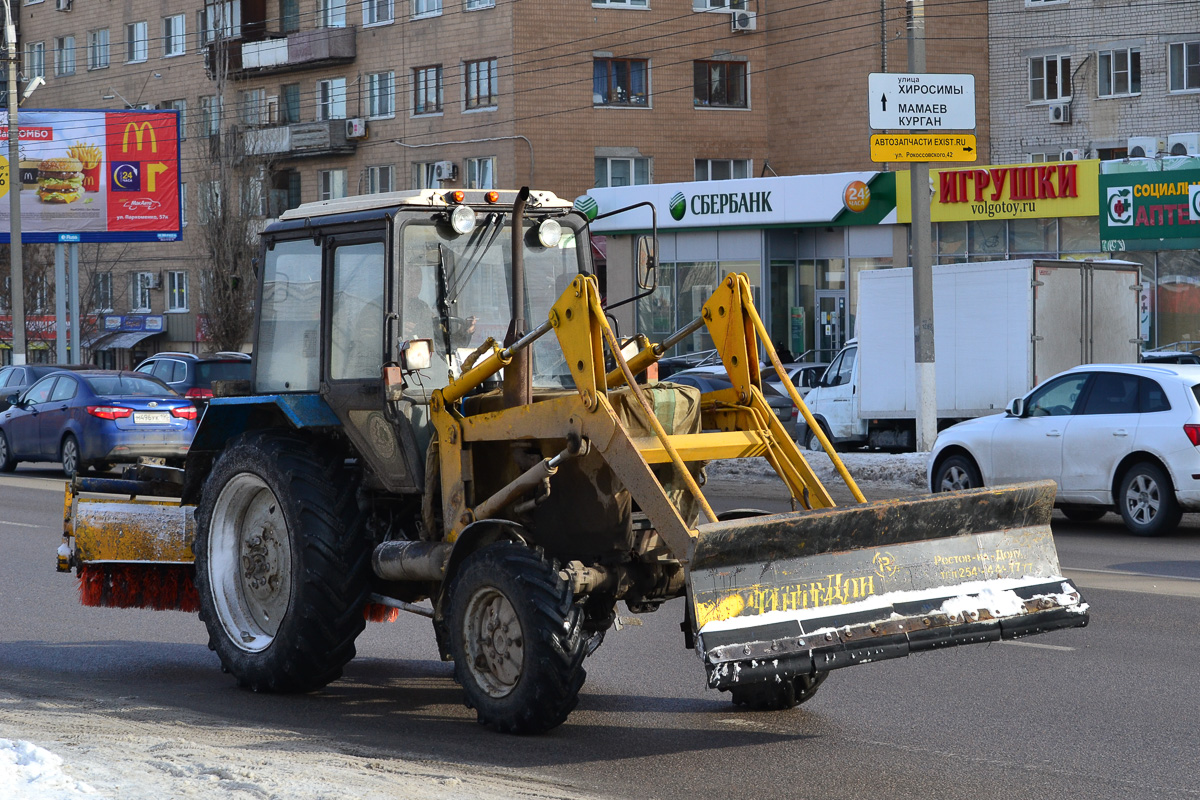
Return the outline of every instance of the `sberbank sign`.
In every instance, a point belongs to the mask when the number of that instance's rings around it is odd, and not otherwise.
[[[690,201],[682,192],[678,192],[670,199],[669,208],[673,220],[680,221],[689,213],[695,216],[704,216],[745,213],[761,213],[774,211],[771,205],[771,197],[772,191],[762,191],[713,193],[692,195]]]

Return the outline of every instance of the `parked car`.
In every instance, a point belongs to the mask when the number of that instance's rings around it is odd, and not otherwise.
[[[135,371],[152,375],[183,396],[193,399],[198,407],[202,407],[213,396],[212,385],[213,381],[242,380],[251,380],[251,357],[245,353],[224,351],[211,354],[200,355],[178,352],[161,352],[147,359],[136,367]]]
[[[927,469],[932,492],[1049,479],[1057,481],[1056,505],[1073,521],[1092,521],[1115,509],[1131,532],[1147,536],[1165,533],[1176,527],[1183,511],[1200,511],[1200,365],[1083,365],[1050,378],[1010,404],[1005,413],[965,421],[944,430],[937,437]]]
[[[1146,352],[1142,353],[1141,359],[1143,363],[1174,364],[1196,364],[1200,365],[1200,355],[1191,352],[1181,351],[1157,351],[1155,352]]]
[[[0,369],[0,412],[9,407],[7,399],[11,394],[21,392],[40,378],[57,371],[69,370],[92,369],[88,365],[44,364],[9,365]]]
[[[694,368],[675,373],[665,380],[695,387],[703,393],[730,388],[730,383],[724,365],[714,365]],[[790,435],[795,436],[794,421],[794,405],[791,399],[782,388],[777,380],[774,384],[764,379],[763,395],[767,403]]]
[[[61,462],[68,478],[91,467],[103,469],[114,463],[135,462],[140,457],[164,458],[169,463],[183,461],[194,435],[198,413],[194,405],[152,377],[128,371],[89,370],[55,373],[42,378],[21,393],[8,396],[11,407],[0,413],[0,471],[11,472],[20,461]]]

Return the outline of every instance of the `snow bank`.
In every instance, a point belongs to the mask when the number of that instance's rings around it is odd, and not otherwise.
[[[885,484],[927,491],[926,466],[930,453],[903,453],[899,454],[850,452],[839,455],[856,482],[868,484]],[[754,458],[711,462],[707,468],[710,479],[735,480],[776,479],[775,473],[764,458]],[[825,453],[804,452],[804,457],[812,467],[821,481],[827,485],[840,481],[832,462]]]
[[[84,797],[95,800],[98,796],[93,788],[66,775],[62,770],[63,758],[28,741],[0,739],[0,797],[16,800],[74,800]]]

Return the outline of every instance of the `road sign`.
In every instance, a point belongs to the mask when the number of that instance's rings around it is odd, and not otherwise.
[[[879,130],[973,130],[976,126],[975,107],[975,82],[972,74],[893,73],[870,73],[869,78],[870,127]]]
[[[877,162],[973,162],[977,160],[976,136],[972,134],[876,134],[871,137],[871,160]]]

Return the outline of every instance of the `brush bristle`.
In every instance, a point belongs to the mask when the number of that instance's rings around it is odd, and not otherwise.
[[[194,567],[178,564],[86,564],[80,567],[78,575],[81,604],[87,606],[121,608],[148,608],[156,610],[177,610],[191,613],[199,610],[199,598],[193,579]]]
[[[364,618],[369,622],[394,622],[399,616],[399,609],[376,603],[369,603],[363,607]]]

